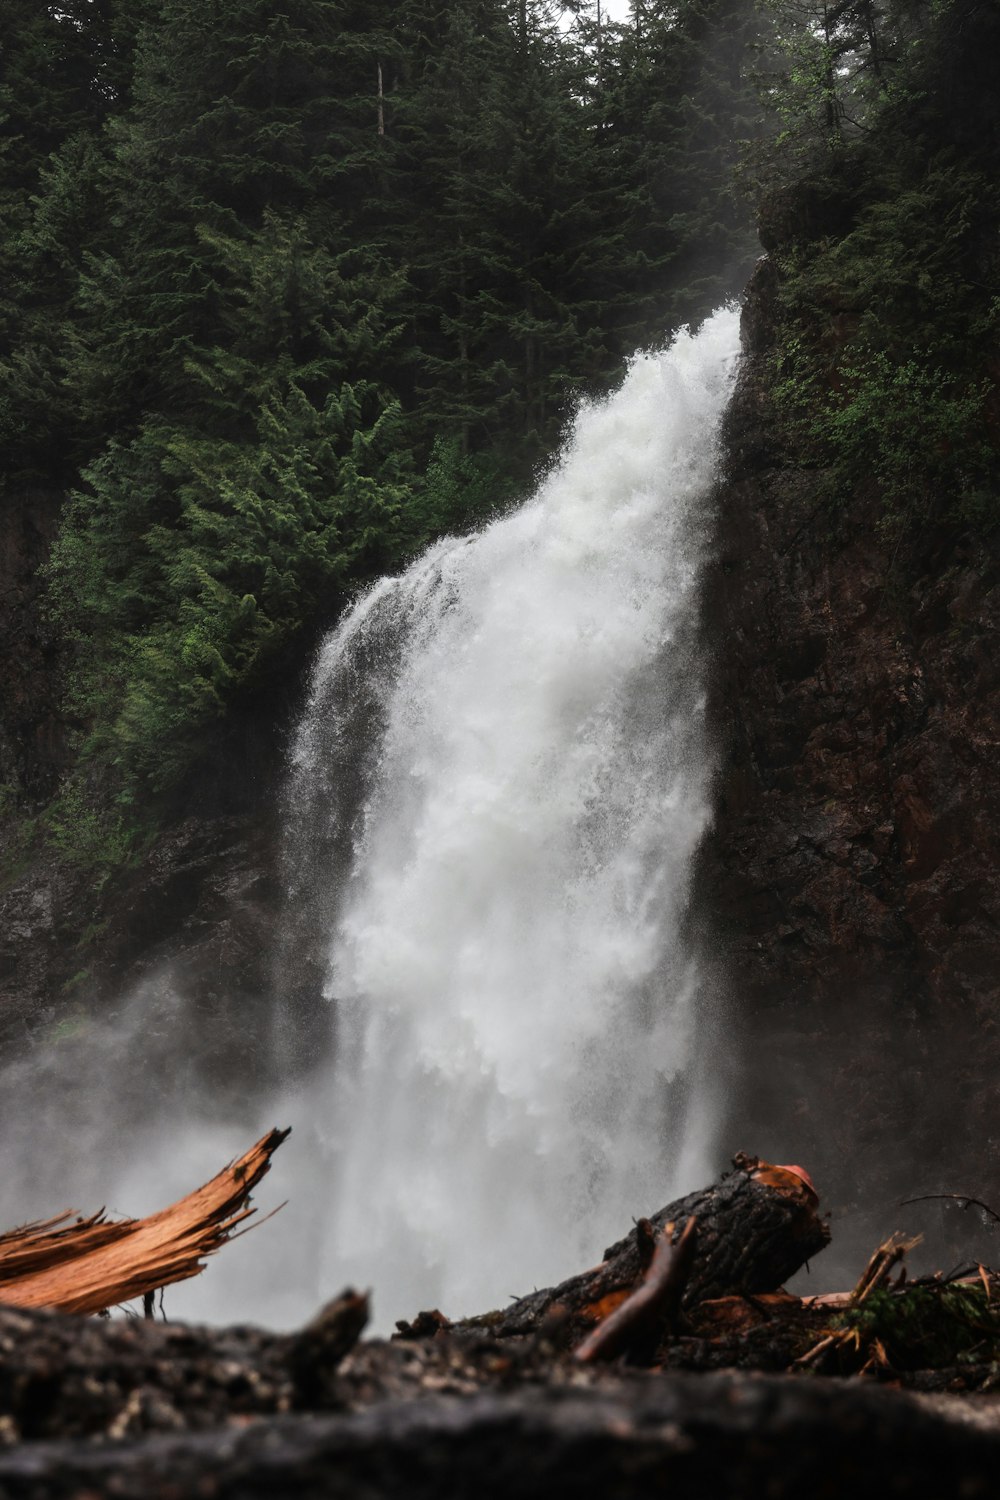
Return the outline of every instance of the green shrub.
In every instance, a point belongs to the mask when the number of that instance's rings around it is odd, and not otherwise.
[[[985,294],[987,278],[996,273],[996,225],[1000,218],[1000,193],[982,173],[961,169],[940,157],[923,173],[902,153],[884,165],[874,161],[867,147],[855,148],[857,171],[870,202],[851,211],[849,228],[840,235],[801,236],[778,257],[781,276],[779,339],[774,358],[774,401],[780,428],[794,459],[827,470],[830,496],[835,498],[875,483],[883,505],[882,527],[897,536],[931,518],[990,531],[1000,515],[991,413],[997,392],[992,353],[1000,323],[1000,298]]]
[[[946,1367],[963,1363],[990,1363],[1000,1357],[1000,1315],[980,1286],[945,1284],[876,1291],[859,1307],[846,1310],[836,1321],[841,1327],[857,1331],[863,1347],[879,1341],[892,1368],[900,1371]]]

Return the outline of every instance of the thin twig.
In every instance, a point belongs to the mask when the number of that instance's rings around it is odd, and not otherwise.
[[[958,1201],[964,1210],[974,1206],[982,1210],[990,1216],[994,1222],[1000,1224],[1000,1214],[978,1199],[965,1194],[953,1193],[936,1193],[903,1200],[900,1206],[906,1206],[925,1201],[948,1200]]]
[[[675,1314],[689,1276],[695,1253],[697,1219],[693,1215],[688,1220],[676,1244],[672,1245],[666,1232],[660,1236],[651,1264],[640,1286],[612,1313],[599,1324],[577,1348],[576,1357],[579,1361],[611,1360],[623,1354],[635,1354],[640,1346],[648,1346],[658,1341],[663,1329]]]

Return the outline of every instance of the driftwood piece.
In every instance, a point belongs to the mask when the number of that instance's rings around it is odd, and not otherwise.
[[[505,1309],[454,1325],[458,1329],[486,1328],[496,1338],[535,1333],[556,1310],[564,1314],[568,1336],[576,1341],[617,1309],[638,1284],[649,1261],[651,1231],[659,1235],[669,1223],[680,1233],[691,1218],[698,1220],[697,1244],[683,1297],[685,1307],[709,1298],[774,1291],[830,1241],[829,1226],[818,1214],[818,1196],[802,1168],[776,1166],[742,1154],[735,1158],[735,1169],[712,1185],[669,1204],[607,1249],[602,1264],[557,1285],[516,1300]]]
[[[0,1303],[82,1314],[94,1313],[196,1275],[204,1268],[204,1257],[217,1251],[255,1210],[248,1206],[252,1191],[269,1170],[271,1157],[290,1132],[274,1129],[207,1183],[171,1206],[144,1219],[107,1221],[103,1211],[86,1218],[74,1219],[71,1211],[0,1234]]]

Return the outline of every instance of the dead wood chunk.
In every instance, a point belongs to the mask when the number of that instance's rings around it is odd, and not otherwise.
[[[655,1255],[660,1239],[656,1229],[649,1219],[639,1218],[636,1222],[636,1239],[640,1262],[644,1268],[651,1264]]]
[[[789,1292],[777,1291],[749,1296],[743,1294],[705,1300],[692,1308],[690,1317],[691,1331],[699,1336],[712,1338],[743,1333],[765,1322],[774,1321],[779,1322],[800,1317],[804,1308],[809,1311],[811,1306]]]
[[[288,1341],[286,1361],[292,1380],[295,1404],[299,1409],[315,1409],[328,1405],[334,1393],[333,1378],[340,1363],[357,1343],[369,1319],[369,1295],[349,1288],[324,1307],[314,1319]]]
[[[572,1314],[568,1334],[575,1342],[617,1307],[638,1284],[648,1262],[649,1224],[658,1235],[670,1224],[680,1233],[692,1217],[698,1221],[697,1245],[683,1295],[685,1309],[708,1298],[774,1291],[830,1241],[829,1225],[819,1217],[816,1191],[803,1168],[778,1166],[743,1154],[735,1159],[735,1169],[710,1186],[667,1205],[607,1249],[602,1264],[558,1285],[514,1301],[508,1308],[455,1326],[486,1328],[498,1338],[533,1333],[552,1305],[558,1302]]]
[[[103,1212],[71,1222],[71,1212],[21,1227],[0,1236],[0,1304],[84,1314],[95,1313],[194,1276],[204,1268],[205,1257],[218,1251],[256,1211],[248,1205],[253,1190],[270,1169],[271,1157],[290,1132],[274,1129],[207,1183],[169,1207],[141,1220],[106,1221]]]
[[[449,1330],[452,1326],[451,1321],[438,1309],[420,1311],[412,1321],[398,1320],[395,1325],[396,1330],[392,1338],[404,1340],[415,1340],[434,1337],[440,1332]]]

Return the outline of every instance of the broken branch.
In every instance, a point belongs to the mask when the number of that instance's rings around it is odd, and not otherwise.
[[[613,1359],[623,1354],[637,1363],[651,1363],[665,1331],[676,1318],[682,1296],[693,1262],[696,1245],[697,1219],[691,1216],[675,1245],[666,1229],[659,1237],[649,1268],[641,1285],[585,1339],[576,1352],[577,1359],[584,1362]]]
[[[216,1252],[232,1235],[234,1229],[256,1211],[248,1206],[251,1193],[270,1168],[271,1157],[290,1132],[274,1129],[207,1183],[168,1208],[140,1220],[106,1221],[103,1211],[69,1224],[71,1211],[0,1235],[0,1303],[88,1315],[197,1275],[204,1269],[204,1257]]]

